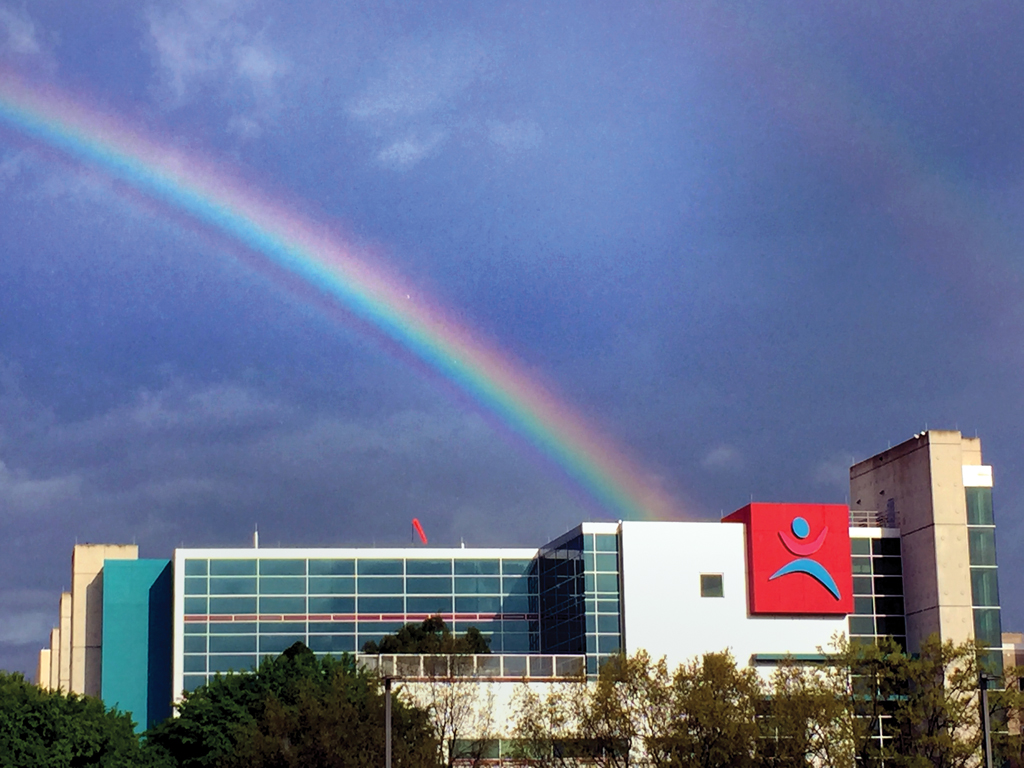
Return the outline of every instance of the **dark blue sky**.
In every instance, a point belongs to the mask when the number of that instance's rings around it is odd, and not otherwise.
[[[689,516],[706,520],[755,500],[845,502],[849,465],[931,426],[978,434],[995,473],[1004,627],[1024,628],[1017,590],[1024,567],[1024,458],[1020,445],[1024,329],[1021,245],[1024,228],[1024,10],[1017,2],[966,3],[599,3],[340,4],[212,0],[74,3],[0,0],[0,66],[55,85],[185,151],[211,157],[268,194],[332,227],[536,374],[671,490]],[[548,468],[438,384],[366,336],[273,287],[222,246],[122,196],[101,176],[0,133],[0,667],[29,671],[54,619],[75,541],[138,541],[144,557],[166,557],[175,545],[245,545],[258,522],[263,545],[399,545],[409,541],[409,518],[419,516],[435,544],[537,545],[592,515]]]

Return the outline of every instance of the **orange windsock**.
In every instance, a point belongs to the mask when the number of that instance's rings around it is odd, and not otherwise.
[[[412,524],[415,530],[419,536],[423,544],[427,544],[428,540],[423,528],[417,518],[412,518]]]

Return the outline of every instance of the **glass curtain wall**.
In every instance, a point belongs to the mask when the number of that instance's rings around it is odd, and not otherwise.
[[[264,655],[277,655],[298,640],[319,655],[357,652],[367,641],[376,641],[406,624],[440,614],[459,634],[474,625],[489,639],[493,653],[527,653],[539,650],[538,591],[533,559],[496,558],[383,558],[319,558],[185,559],[184,596],[184,688],[190,691],[214,673],[253,668]]]
[[[988,670],[996,674],[1002,674],[1001,623],[997,565],[995,543],[995,528],[992,499],[992,487],[965,487],[968,530],[969,555],[975,639],[987,647],[995,650],[981,653],[981,660]]]
[[[874,642],[881,637],[890,636],[905,649],[906,645],[906,627],[903,591],[901,548],[899,538],[851,538],[854,602],[854,612],[849,618],[849,634],[851,641]]]

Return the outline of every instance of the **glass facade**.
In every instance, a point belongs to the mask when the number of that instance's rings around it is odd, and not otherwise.
[[[537,561],[540,608],[541,649],[546,653],[587,654],[587,674],[596,674],[601,662],[622,648],[619,554],[619,535],[585,524],[542,551]]]
[[[995,527],[991,487],[965,487],[968,533],[969,558],[975,638],[983,645],[997,650],[982,653],[981,660],[990,671],[998,674],[1002,672],[1001,633],[1001,621],[998,588],[998,576],[995,545]]]
[[[848,619],[850,640],[860,642],[874,642],[879,638],[889,636],[906,649],[906,625],[903,592],[901,549],[899,538],[859,538],[851,538],[851,549],[853,573],[854,611]]]
[[[535,653],[540,650],[539,601],[535,559],[528,557],[439,557],[430,559],[405,557],[267,557],[254,550],[252,558],[185,557],[184,562],[184,688],[190,691],[217,672],[250,669],[265,655],[277,655],[298,640],[319,655],[359,651],[367,641],[376,641],[406,624],[440,614],[457,634],[474,626],[489,638],[493,653]]]

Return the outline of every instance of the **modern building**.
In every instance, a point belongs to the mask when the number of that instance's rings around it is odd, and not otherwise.
[[[705,652],[729,648],[738,662],[766,668],[787,657],[814,658],[839,635],[866,641],[890,635],[913,651],[931,631],[953,641],[976,637],[992,646],[994,663],[1001,651],[991,495],[991,468],[981,464],[980,443],[954,432],[928,432],[851,468],[852,504],[751,504],[716,522],[644,522],[584,523],[538,549],[407,548],[269,549],[253,548],[177,549],[171,560],[138,560],[134,548],[76,546],[74,559],[83,574],[61,601],[61,624],[40,656],[39,681],[44,685],[100,694],[107,703],[131,711],[141,727],[167,716],[173,698],[228,670],[244,670],[300,640],[317,654],[352,653],[409,623],[439,614],[459,633],[474,625],[490,638],[492,655],[474,659],[474,675],[496,682],[547,681],[583,670],[592,675],[610,654],[644,649],[674,665]],[[392,673],[415,678],[422,659],[365,659]]]
[[[991,665],[1001,667],[1001,623],[992,496],[992,468],[982,463],[980,438],[965,438],[958,431],[928,431],[850,468],[852,515],[862,510],[881,510],[880,518],[890,529],[898,532],[904,572],[904,607],[908,647],[914,652],[923,639],[936,632],[943,640],[958,642],[973,638],[994,649],[989,655]]]

